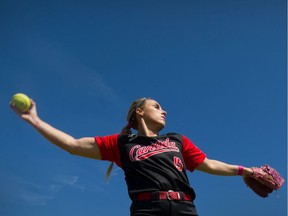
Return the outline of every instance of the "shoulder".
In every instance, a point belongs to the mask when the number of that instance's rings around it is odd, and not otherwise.
[[[174,132],[171,132],[164,134],[165,137],[165,135],[168,136],[183,136],[181,134]]]
[[[183,135],[178,133],[173,132],[169,132],[169,133],[162,135],[165,136],[166,136],[170,138],[174,138],[181,139],[182,141]]]
[[[126,143],[131,141],[135,139],[137,136],[136,134],[119,134],[118,137],[119,143]]]
[[[99,136],[95,136],[94,138],[97,144],[100,145],[105,145],[109,144],[108,145],[113,143],[117,143],[119,135],[120,134],[112,134],[114,135]]]

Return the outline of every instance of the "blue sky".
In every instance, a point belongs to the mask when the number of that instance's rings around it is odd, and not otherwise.
[[[245,166],[259,166],[266,163],[274,167],[287,179],[287,102],[287,81],[286,0],[200,1],[195,0],[175,1],[112,0],[80,1],[51,0],[7,1],[3,0],[0,9],[0,62],[0,112],[1,123],[0,180],[0,216],[30,216],[129,215],[130,201],[128,197],[122,170],[116,167],[108,184],[103,181],[108,162],[93,160],[70,155],[49,143],[11,111],[8,104],[12,95],[18,92],[26,93],[37,102],[39,116],[54,126],[76,137],[113,134],[119,132],[125,124],[126,113],[132,100],[143,96],[155,98],[167,112],[167,126],[162,132],[178,132],[188,137],[211,158],[234,164],[241,164]],[[287,215],[287,183],[276,193],[271,194],[267,199],[260,198],[247,188],[240,177],[220,177],[197,172],[187,174],[197,194],[196,205],[200,216],[220,215],[225,216],[275,215],[282,216]]]

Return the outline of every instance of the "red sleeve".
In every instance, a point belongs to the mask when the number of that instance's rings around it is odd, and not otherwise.
[[[206,155],[186,137],[185,136],[181,136],[183,137],[183,155],[186,166],[186,169],[192,172],[194,171],[196,167],[197,167],[203,162],[206,157]]]
[[[94,137],[97,144],[98,144],[102,160],[107,160],[113,162],[115,162],[120,168],[121,166],[120,155],[118,145],[118,138],[119,134],[113,134],[115,135],[101,136],[96,136]]]

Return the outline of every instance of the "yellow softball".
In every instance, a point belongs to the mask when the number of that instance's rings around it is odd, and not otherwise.
[[[27,112],[30,108],[31,106],[31,102],[30,98],[26,95],[22,93],[18,93],[14,95],[13,96],[11,100],[11,101],[16,109],[23,113]]]

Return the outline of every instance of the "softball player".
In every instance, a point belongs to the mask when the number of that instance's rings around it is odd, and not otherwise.
[[[212,174],[225,176],[244,175],[251,175],[253,171],[249,168],[233,165],[210,159],[186,137],[180,134],[172,133],[161,135],[158,133],[165,127],[166,113],[157,101],[148,98],[140,98],[132,103],[127,116],[127,124],[122,130],[120,134],[116,134],[105,136],[85,137],[77,139],[55,128],[38,117],[36,109],[36,103],[32,100],[32,107],[29,112],[24,114],[17,111],[14,107],[12,102],[11,106],[18,115],[29,123],[41,134],[52,143],[73,154],[100,160],[108,160],[122,168],[125,174],[125,179],[127,184],[129,196],[132,202],[130,209],[130,216],[194,216],[198,215],[194,203],[195,193],[188,180],[186,170],[191,171],[197,170]],[[137,131],[137,134],[132,134],[131,128]]]

